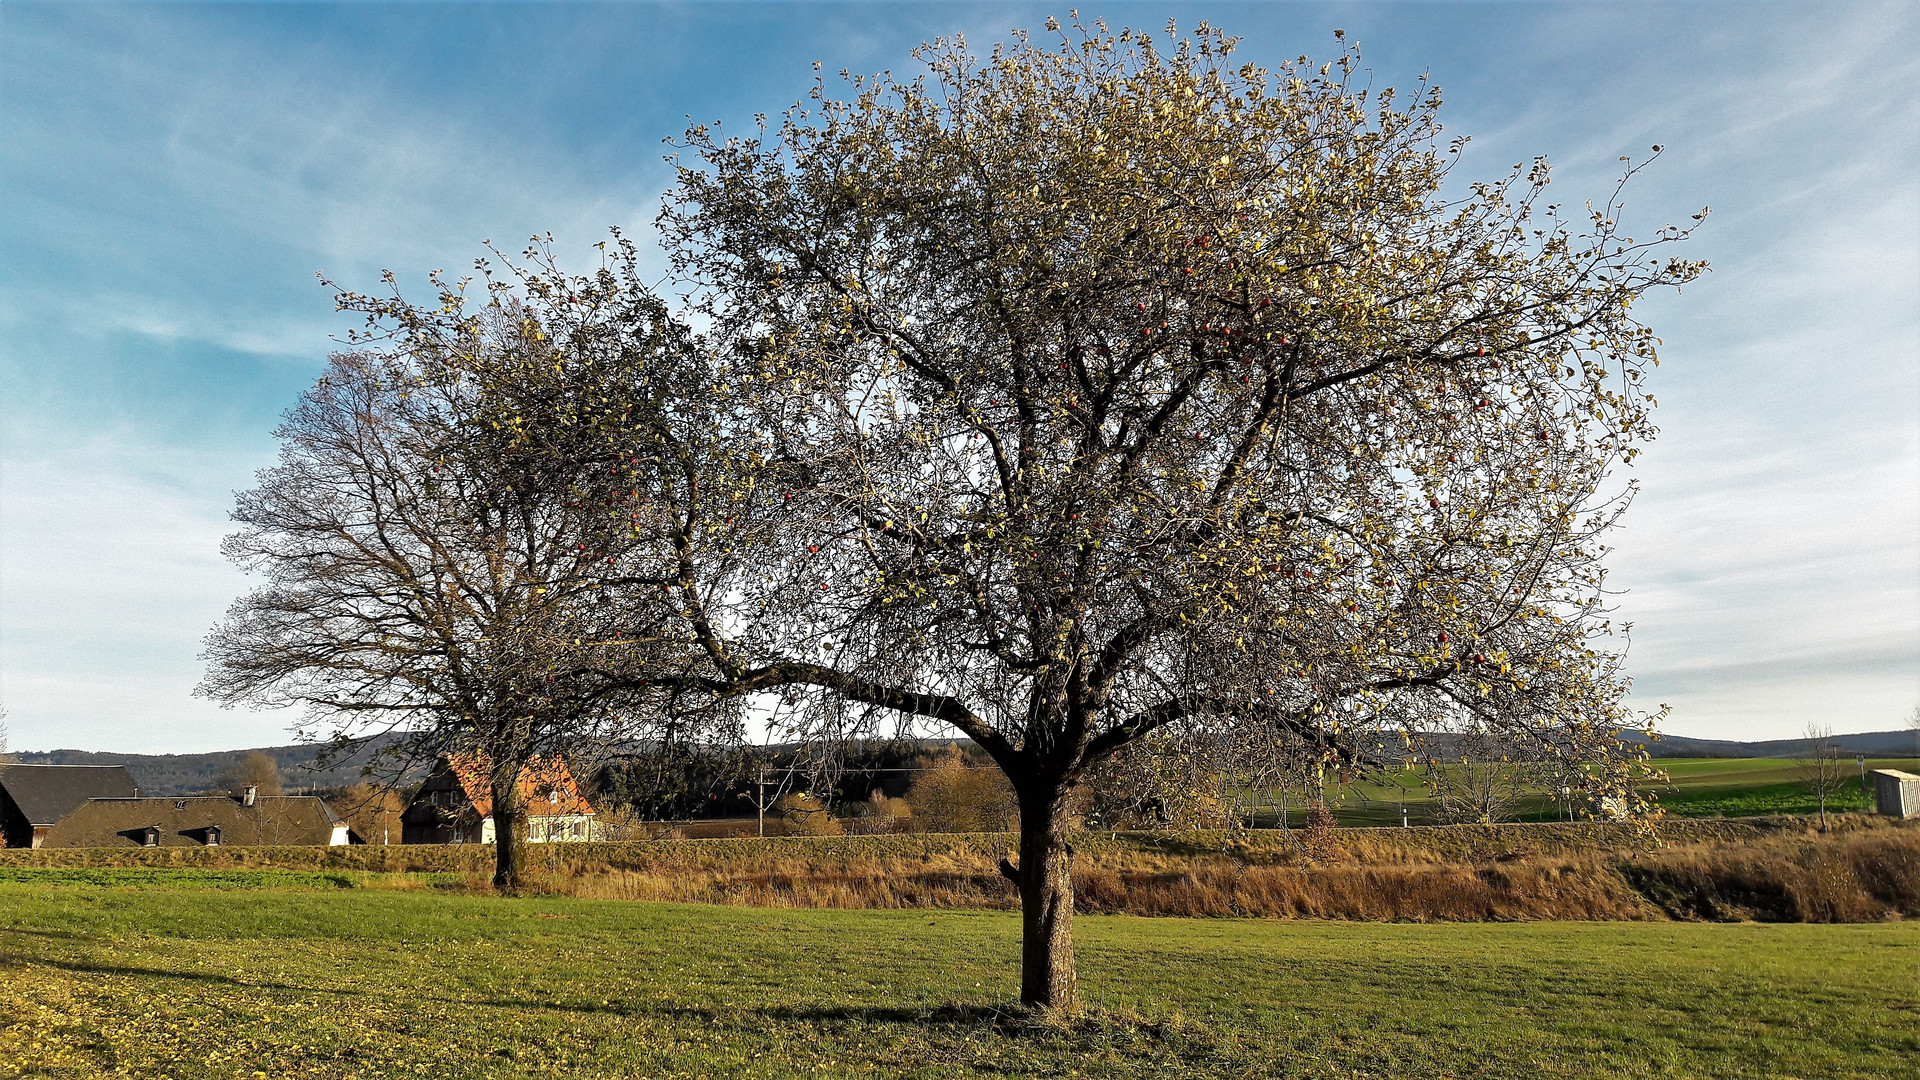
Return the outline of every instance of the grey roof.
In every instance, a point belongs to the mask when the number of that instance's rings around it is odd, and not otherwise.
[[[0,786],[32,826],[51,826],[91,798],[127,798],[137,795],[137,788],[125,765],[88,766],[0,764]]]
[[[159,828],[159,846],[204,846],[209,826],[220,827],[220,843],[227,845],[327,845],[341,820],[320,798],[309,796],[260,796],[253,807],[244,806],[239,799],[228,796],[90,799],[55,826],[44,839],[44,847],[107,847],[144,846],[144,832],[150,826]]]

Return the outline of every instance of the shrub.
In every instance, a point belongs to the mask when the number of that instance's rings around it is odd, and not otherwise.
[[[1220,829],[1233,823],[1230,801],[1223,797],[1221,776],[1209,756],[1162,733],[1145,738],[1095,766],[1080,790],[1083,819],[1092,827],[1126,829]]]
[[[905,798],[889,798],[882,789],[875,788],[869,798],[855,806],[853,817],[846,822],[853,832],[864,835],[885,834],[904,831],[911,823],[911,806]]]
[[[1308,807],[1306,823],[1300,833],[1301,847],[1308,858],[1316,862],[1328,862],[1340,854],[1340,848],[1334,834],[1336,824],[1334,815],[1324,800],[1315,799]]]
[[[810,793],[793,793],[784,796],[776,802],[774,809],[781,820],[785,822],[793,834],[805,836],[823,836],[838,835],[844,832],[843,824],[822,801]]]
[[[912,827],[918,831],[949,833],[958,832],[1003,832],[1012,829],[1018,820],[1017,804],[1011,786],[1002,772],[994,767],[970,767],[957,749],[951,747],[916,777],[905,798],[912,808]]]

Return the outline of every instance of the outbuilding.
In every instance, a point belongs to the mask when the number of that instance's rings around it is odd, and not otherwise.
[[[1874,770],[1870,775],[1874,785],[1877,811],[1881,814],[1905,818],[1920,817],[1920,777],[1900,770]]]
[[[44,847],[49,833],[60,821],[93,798],[132,798],[138,796],[138,788],[125,765],[57,765],[0,763],[0,831],[6,847]]]

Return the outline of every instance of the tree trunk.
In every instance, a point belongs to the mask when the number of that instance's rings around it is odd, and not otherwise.
[[[1074,898],[1072,874],[1072,850],[1067,841],[1066,792],[1057,790],[1021,800],[1019,864],[1012,876],[1019,888],[1022,901],[1022,1002],[1032,1008],[1071,1012],[1078,1010],[1075,958],[1072,937]]]
[[[503,765],[496,760],[490,778],[496,861],[492,884],[500,893],[515,893],[522,887],[525,852],[525,808],[521,801],[518,780],[520,769],[516,764]]]

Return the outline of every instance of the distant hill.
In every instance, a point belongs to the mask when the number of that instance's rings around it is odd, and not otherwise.
[[[40,752],[17,752],[14,758],[28,764],[126,764],[142,794],[159,796],[191,794],[214,788],[219,777],[253,749],[177,755],[142,755],[64,749]],[[342,787],[360,782],[363,757],[324,769],[317,766],[318,745],[299,744],[255,749],[277,760],[287,790]],[[1792,758],[1804,750],[1805,740],[1740,741],[1704,739],[1667,735],[1650,745],[1653,758],[1703,757],[1712,758]],[[1881,757],[1920,756],[1920,739],[1911,729],[1834,736],[1844,753]],[[1627,741],[1644,742],[1644,737],[1634,734],[1624,736]],[[930,740],[929,745],[943,744],[952,740]]]
[[[284,788],[290,792],[310,789],[340,787],[360,782],[365,754],[322,770],[316,760],[323,747],[307,744],[191,754],[146,755],[61,749],[38,752],[16,752],[11,756],[21,764],[120,765],[126,765],[142,795],[165,796],[195,794],[215,787],[219,777],[237,764],[244,756],[255,751],[271,756],[279,765]]]
[[[1805,739],[1746,741],[1703,739],[1666,735],[1650,745],[1650,755],[1659,758],[1684,757],[1733,758],[1791,758],[1804,752],[1807,744]],[[1920,736],[1910,729],[1840,735],[1833,736],[1833,741],[1845,754],[1875,757],[1897,757],[1920,756]],[[1632,735],[1626,737],[1629,742],[1645,742],[1644,736]]]

